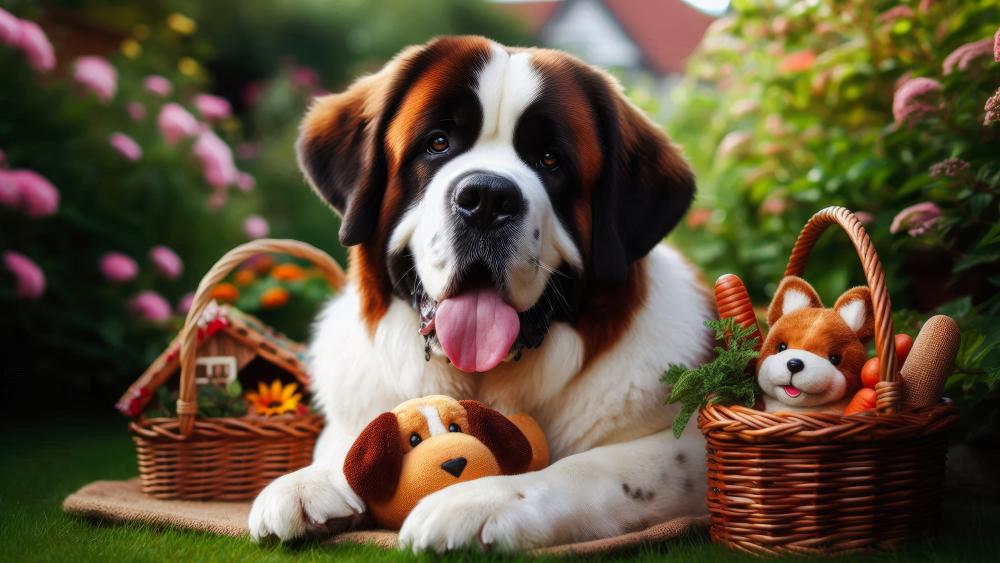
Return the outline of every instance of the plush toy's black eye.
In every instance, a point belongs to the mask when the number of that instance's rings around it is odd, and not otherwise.
[[[461,429],[459,425],[455,423],[450,423],[448,429],[451,432],[461,432]]]
[[[829,360],[834,366],[839,365],[841,361],[841,357],[839,355],[833,354],[834,355],[830,355]]]
[[[411,447],[416,447],[420,442],[421,444],[422,439],[418,433],[415,432],[410,436],[409,441]]]
[[[444,153],[449,147],[449,143],[447,137],[442,133],[434,133],[431,137],[430,143],[428,145],[428,151],[432,153]]]
[[[782,342],[778,344],[777,349],[780,352],[784,351],[788,348],[786,343]]]

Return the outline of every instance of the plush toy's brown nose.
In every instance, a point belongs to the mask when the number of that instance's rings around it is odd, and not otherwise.
[[[467,464],[467,459],[463,457],[458,457],[446,461],[441,464],[442,469],[457,478],[461,475]]]

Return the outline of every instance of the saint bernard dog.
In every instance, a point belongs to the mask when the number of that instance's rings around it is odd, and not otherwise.
[[[415,550],[443,551],[471,546],[515,550],[618,535],[678,516],[705,513],[704,442],[693,424],[679,440],[669,430],[676,407],[665,405],[660,375],[671,363],[696,364],[710,356],[711,338],[702,324],[715,310],[696,269],[674,249],[659,243],[689,208],[695,189],[692,171],[662,131],[626,99],[614,78],[564,53],[545,49],[509,48],[482,37],[444,37],[403,51],[380,71],[356,81],[344,92],[317,99],[304,119],[297,147],[299,162],[314,190],[341,215],[339,239],[349,250],[349,284],[319,315],[310,349],[315,400],[327,419],[311,465],[273,481],[255,500],[248,521],[253,539],[275,536],[283,540],[336,531],[363,521],[365,505],[347,484],[342,469],[346,452],[370,419],[411,398],[439,394],[481,401],[504,413],[529,412],[546,431],[553,463],[541,471],[480,479],[454,485],[422,499],[401,527],[399,545]],[[429,434],[447,430],[428,416]]]

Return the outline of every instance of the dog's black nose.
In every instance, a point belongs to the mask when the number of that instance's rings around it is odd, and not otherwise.
[[[787,365],[788,370],[793,374],[797,373],[803,370],[805,366],[804,365],[803,361],[797,358],[789,359],[786,365]]]
[[[483,230],[495,228],[521,213],[524,207],[524,201],[521,191],[513,181],[503,176],[479,172],[475,172],[462,177],[455,186],[453,200],[455,212],[470,226]]]
[[[467,459],[463,457],[459,457],[448,460],[441,464],[442,469],[457,478],[461,475],[467,464]]]

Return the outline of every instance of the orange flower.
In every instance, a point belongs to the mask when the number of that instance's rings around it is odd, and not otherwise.
[[[783,73],[792,73],[805,71],[811,68],[816,59],[816,54],[810,50],[803,50],[788,55],[779,63],[779,71]]]
[[[271,273],[274,278],[283,281],[297,281],[302,279],[305,274],[304,270],[298,265],[291,263],[276,265]]]
[[[235,286],[229,283],[220,283],[212,289],[211,295],[214,299],[225,302],[234,302],[239,298],[240,292]]]
[[[280,379],[275,379],[269,387],[263,382],[259,382],[257,392],[249,391],[243,396],[256,414],[267,416],[279,415],[287,413],[296,413],[299,409],[299,403],[303,397],[300,393],[296,393],[297,383],[291,383],[287,385],[283,385]]]
[[[234,280],[238,285],[243,286],[249,285],[251,283],[257,278],[253,270],[249,269],[241,269],[234,275]]]
[[[278,308],[286,304],[289,300],[289,293],[284,287],[274,287],[266,290],[261,297],[260,301],[261,307],[269,309]]]

